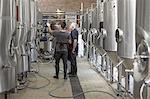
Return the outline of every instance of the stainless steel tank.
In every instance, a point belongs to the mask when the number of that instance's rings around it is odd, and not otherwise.
[[[30,4],[30,0],[23,0],[24,8],[24,12],[26,17],[24,17],[25,30],[25,34],[27,34],[30,32],[31,26],[31,15],[30,10],[31,12]],[[27,36],[28,36],[29,35],[27,35]],[[30,37],[29,36],[29,38],[30,38]]]
[[[137,12],[136,17],[136,30],[138,31],[136,31],[138,38],[136,38],[137,46],[142,39],[148,40],[150,35],[150,1],[148,0],[137,0],[137,9],[136,14]]]
[[[40,23],[42,23],[42,14],[39,9],[37,5],[37,14],[36,18],[37,16],[37,21]]]
[[[149,42],[147,42],[144,40],[142,40],[137,49],[137,54],[135,58],[134,67],[134,79],[139,82],[140,81],[141,81],[147,77],[149,72],[149,68],[150,70],[149,65],[150,67],[149,62],[149,57],[150,51]]]
[[[88,17],[88,13],[87,11],[84,15],[83,26],[83,33],[84,31],[83,35],[83,39],[86,43],[87,41],[87,39],[88,35],[87,37],[89,29],[89,25],[87,24],[89,24]]]
[[[93,9],[89,9],[88,14],[88,30],[90,30],[92,26],[92,15]]]
[[[150,64],[149,66],[150,62],[149,60],[150,58],[150,42],[145,40],[141,40],[141,42],[138,46],[137,50],[137,54],[134,60],[134,65],[133,74],[135,83],[134,84],[134,98],[137,99],[141,94],[140,95],[141,89],[143,87],[141,87],[143,83],[145,84],[149,84],[150,80]],[[144,90],[143,99],[150,99],[150,96],[149,87],[145,87]]]
[[[92,28],[95,28],[96,30],[97,26],[97,9],[95,7],[92,11]]]
[[[30,61],[29,57],[30,53],[30,44],[29,44],[31,41],[30,37],[31,39],[31,22],[30,7],[30,0],[24,0],[23,3],[24,13],[26,17],[23,17],[23,21],[25,26],[24,27],[24,31],[25,35],[24,35],[26,43],[25,41],[22,47],[21,45],[22,49],[22,53],[23,61],[23,66],[24,72],[29,71],[29,65]]]
[[[137,19],[136,24],[136,28],[137,32],[136,30],[136,35],[139,36],[140,39],[136,38],[136,40],[138,47],[142,47],[140,45],[144,45],[146,43],[148,43],[147,46],[148,45],[147,49],[149,48],[150,42],[150,0],[137,0],[137,9],[136,14],[137,18],[135,19]],[[143,46],[141,49],[142,50],[144,50]],[[138,45],[138,44],[140,41],[141,43]],[[137,54],[139,53],[137,50]],[[143,41],[144,43],[144,44],[143,44]],[[148,49],[147,51],[149,51]],[[143,64],[142,66],[144,66]],[[146,68],[148,68],[147,66]]]
[[[100,1],[102,2],[98,1],[97,4],[97,28],[99,28],[100,22],[103,22],[104,20],[103,16],[104,12],[103,14],[104,10],[104,1]]]
[[[123,63],[124,63],[125,67],[130,69],[133,68],[133,61],[136,49],[135,35],[135,31],[136,15],[136,0],[119,0],[118,3],[118,29],[116,31],[116,40],[118,44],[117,47],[117,52],[119,56],[125,60]]]
[[[15,63],[13,62],[13,58],[11,56],[10,49],[11,51],[11,46],[12,34],[14,34],[15,30],[15,28],[16,24],[15,26],[16,19],[15,14],[16,16],[15,10],[16,6],[15,8],[15,0],[0,0],[0,93],[7,91],[8,91],[13,88],[15,88]]]
[[[17,51],[17,61],[18,59],[17,66],[17,74],[18,74],[28,71],[28,54],[27,49],[28,51],[27,46],[27,36],[31,36],[29,35],[28,35],[30,28],[30,18],[29,5],[29,3],[30,5],[29,0],[18,0],[17,5],[18,3],[18,27],[17,34],[16,38],[18,42],[17,43],[18,46]],[[27,17],[24,17],[25,16]]]
[[[17,1],[18,13],[17,11],[18,15],[17,18],[18,16],[17,24],[18,22],[17,27],[17,31],[16,40],[17,42],[16,43],[17,49],[16,47],[17,58],[18,62],[17,60],[17,69],[16,67],[17,74],[19,74],[23,72],[24,71],[23,67],[23,63],[22,50],[21,52],[22,48],[21,45],[24,45],[24,42],[26,42],[24,30],[24,25],[25,27],[23,20],[23,16],[25,16],[24,11],[23,5],[23,1],[19,0]]]
[[[82,23],[82,33],[83,37],[82,38],[85,42],[86,40],[87,28],[88,27],[87,24],[87,20],[86,22],[87,18],[87,14],[85,13],[83,14]]]
[[[98,32],[97,27],[97,9],[95,7],[92,11],[92,26],[91,24],[92,31],[91,29],[92,33],[92,42],[95,46],[96,45],[97,35],[98,37],[98,33],[97,30]]]
[[[30,6],[31,10],[31,39],[30,37],[31,41],[31,44],[30,42],[31,46],[31,62],[33,62],[37,61],[37,56],[36,43],[35,45],[36,41],[36,34],[37,36],[36,31],[37,20],[35,19],[37,19],[36,16],[37,18],[36,14],[36,10],[37,10],[36,6],[36,2],[33,0],[31,0],[30,2],[31,8]]]
[[[96,17],[97,21],[96,24],[97,22],[97,27],[96,25],[97,29],[96,27],[97,33],[97,37],[96,40],[97,38],[96,45],[98,48],[103,48],[103,38],[104,36],[102,32],[103,24],[103,19],[104,21],[103,16],[104,12],[103,14],[104,8],[104,1],[98,1],[97,4],[96,11],[97,9],[96,13],[97,11],[97,19]]]
[[[106,30],[106,36],[104,37],[104,41],[103,45],[104,43],[103,47],[107,52],[111,60],[113,61],[114,65],[116,65],[118,61],[118,57],[116,52],[117,50],[117,44],[115,36],[115,32],[117,28],[118,21],[117,12],[117,0],[106,0],[104,4],[104,17],[103,15],[104,19],[104,30]]]
[[[135,43],[135,29],[136,13],[136,0],[118,0],[118,28],[119,28],[116,33],[116,39],[118,43],[118,54],[120,57],[132,59],[134,58],[136,48]]]
[[[144,84],[148,83],[150,80],[150,63],[149,59],[150,53],[150,46],[149,48],[150,44],[150,0],[136,0],[137,7],[136,16],[136,43],[138,48],[137,49],[137,56],[139,57],[135,57],[134,70],[134,77],[135,81],[137,81],[138,82],[135,86],[135,92],[136,94],[134,95],[136,99],[137,98],[139,97],[140,88],[136,87],[138,86],[142,86],[141,85],[140,83],[139,85],[139,81],[143,83],[143,79],[144,80]],[[150,97],[149,87],[147,87],[147,92],[143,92],[148,94],[144,95],[143,94],[143,99],[149,99]],[[145,87],[144,89],[146,89]]]
[[[115,31],[117,28],[117,0],[107,0],[104,4],[104,28],[106,31],[107,35],[104,39],[104,49],[107,51],[117,51],[117,44],[115,36]]]
[[[31,10],[30,8],[31,12],[31,39],[30,37],[31,41],[32,43],[34,39],[35,41],[36,35],[36,22],[37,24],[36,19],[36,2],[35,2],[32,0],[30,2],[31,8],[30,6]]]
[[[83,29],[84,27],[87,31],[88,29],[88,13],[87,11],[84,15],[84,20]]]

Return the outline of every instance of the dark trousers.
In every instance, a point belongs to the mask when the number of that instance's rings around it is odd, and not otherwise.
[[[66,77],[67,73],[67,64],[68,52],[66,51],[56,51],[54,56],[55,58],[55,64],[56,76],[60,75],[59,74],[59,67],[60,59],[64,60],[63,61],[63,63],[64,67],[63,65],[64,73],[64,77]]]
[[[70,53],[68,59],[71,63],[71,74],[76,75],[77,73],[77,65],[76,54]]]

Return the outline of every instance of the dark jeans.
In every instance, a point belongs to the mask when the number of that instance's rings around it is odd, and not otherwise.
[[[56,76],[60,75],[59,74],[59,67],[60,59],[64,60],[63,61],[63,63],[64,67],[63,65],[64,73],[64,77],[66,77],[67,73],[67,64],[68,52],[66,51],[56,51],[54,56],[55,60],[55,64]]]
[[[77,65],[76,54],[70,53],[68,59],[71,63],[71,74],[76,75],[77,75]]]

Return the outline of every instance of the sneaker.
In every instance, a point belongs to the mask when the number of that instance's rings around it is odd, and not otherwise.
[[[53,76],[53,78],[58,79],[60,78],[57,76]]]

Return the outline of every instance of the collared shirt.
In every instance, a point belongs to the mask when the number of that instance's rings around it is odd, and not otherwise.
[[[74,39],[77,39],[77,44],[78,42],[78,36],[79,34],[77,29],[75,29],[71,31],[71,33],[72,45],[73,47]],[[76,53],[78,53],[78,44],[75,49]]]
[[[58,32],[54,32],[53,35],[55,38],[56,45],[55,48],[56,51],[68,51],[68,48],[69,40],[71,40],[71,36],[69,35],[70,34],[64,31],[56,31]]]

